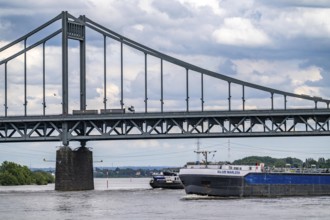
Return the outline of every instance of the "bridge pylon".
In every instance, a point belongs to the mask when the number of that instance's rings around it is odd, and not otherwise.
[[[56,153],[56,175],[55,190],[63,191],[94,190],[93,173],[93,161],[92,152],[86,146],[86,141],[81,141],[81,147],[73,151],[69,146],[68,129],[68,122],[62,122],[63,131],[62,136],[62,141],[63,145]],[[68,39],[79,40],[80,44],[80,110],[86,110],[86,71],[85,35],[85,28],[84,24],[68,20],[68,14],[65,10],[62,14],[62,95],[62,115],[69,115],[68,90],[69,85],[68,68]],[[79,18],[84,22],[84,15]]]
[[[56,161],[55,186],[55,190],[62,191],[94,190],[93,173],[93,161],[92,152],[84,145],[74,150],[67,146],[62,146],[56,153]]]

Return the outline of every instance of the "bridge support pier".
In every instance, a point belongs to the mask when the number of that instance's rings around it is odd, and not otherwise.
[[[84,146],[81,147],[76,150],[71,150],[71,148],[67,146],[63,146],[56,152],[56,162],[55,185],[55,190],[62,191],[69,191],[90,190],[94,190],[93,173],[93,162],[92,153],[89,149]]]

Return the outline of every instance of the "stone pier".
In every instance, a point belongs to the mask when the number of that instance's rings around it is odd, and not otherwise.
[[[55,190],[62,191],[94,190],[93,171],[93,161],[92,152],[87,148],[83,146],[76,150],[72,150],[69,146],[64,146],[57,150],[56,157],[56,162],[55,185]]]

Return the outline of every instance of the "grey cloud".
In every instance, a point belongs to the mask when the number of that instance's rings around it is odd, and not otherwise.
[[[220,73],[226,75],[232,75],[232,76],[237,74],[237,67],[231,60],[227,59],[224,63],[220,65],[219,70]]]
[[[326,8],[330,7],[330,2],[327,0],[312,0],[314,1],[306,0],[279,0],[273,1],[271,0],[267,1],[261,0],[255,0],[261,4],[264,4],[269,6],[284,7],[302,7],[321,8]]]
[[[152,4],[155,8],[159,10],[160,12],[165,13],[172,19],[181,19],[183,18],[192,17],[192,15],[190,11],[188,9],[178,2],[174,1],[154,1]]]

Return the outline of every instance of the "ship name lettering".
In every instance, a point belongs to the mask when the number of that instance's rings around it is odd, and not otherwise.
[[[240,171],[228,170],[229,171],[224,170],[220,171],[222,170],[218,170],[217,173],[222,174],[240,174]]]

